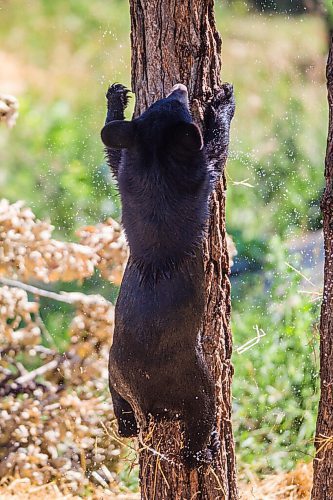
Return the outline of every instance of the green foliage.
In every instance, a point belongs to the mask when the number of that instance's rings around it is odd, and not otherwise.
[[[228,168],[227,217],[228,231],[234,236],[237,247],[241,249],[250,246],[256,247],[256,241],[267,241],[276,233],[285,238],[300,231],[321,228],[319,204],[324,184],[323,169],[327,130],[322,124],[327,122],[327,106],[325,84],[325,62],[327,47],[326,28],[323,20],[317,17],[305,16],[287,18],[283,15],[265,16],[249,12],[242,16],[236,7],[227,9],[221,4],[216,7],[218,25],[223,36],[223,79],[233,82],[236,95],[236,113],[233,123]],[[263,260],[264,254],[259,250],[255,258]],[[254,187],[238,184],[245,180]]]
[[[301,277],[286,264],[286,254],[280,239],[276,237],[271,240],[264,280],[258,276],[256,295],[241,301],[234,300],[233,321],[233,331],[236,346],[240,346],[256,335],[255,329],[256,325],[266,333],[259,343],[241,354],[234,352],[233,360],[236,374],[233,385],[234,405],[234,430],[241,464],[250,464],[257,471],[265,472],[292,468],[296,461],[310,459],[313,454],[312,440],[314,435],[318,397],[318,345],[316,320],[319,316],[318,302],[313,302],[308,294],[302,294]]]
[[[333,28],[333,4],[331,0],[322,0],[322,2],[326,11],[327,22],[330,29],[332,30]]]
[[[22,68],[25,76],[24,81],[13,81],[13,88],[19,87],[20,114],[16,127],[9,133],[4,134],[2,146],[6,145],[2,159],[4,174],[0,180],[0,194],[13,201],[19,198],[25,199],[41,218],[50,218],[61,234],[72,235],[74,229],[87,223],[92,223],[110,216],[119,217],[119,203],[109,171],[105,164],[103,150],[99,135],[105,113],[104,94],[108,84],[108,78],[120,79],[128,84],[130,74],[129,67],[124,64],[124,58],[129,61],[129,20],[124,2],[115,0],[108,3],[98,1],[93,3],[64,1],[50,2],[40,0],[22,9],[21,1],[14,1],[2,8],[0,38],[3,47],[9,54],[14,67]],[[127,73],[120,76],[120,70]]]

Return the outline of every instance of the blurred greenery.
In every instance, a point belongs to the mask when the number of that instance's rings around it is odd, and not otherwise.
[[[304,279],[287,264],[287,252],[280,238],[276,235],[270,242],[265,275],[251,283],[256,287],[255,293],[235,299],[232,320],[235,346],[233,358],[235,373],[233,388],[234,404],[234,432],[238,448],[239,463],[257,471],[266,472],[292,468],[296,461],[310,460],[313,455],[312,439],[315,427],[318,398],[318,333],[319,303],[316,289],[305,290],[314,294],[301,293],[299,288],[304,288]],[[257,344],[242,353],[238,353],[238,348],[257,336],[256,328],[263,331],[264,335]],[[297,267],[297,255],[293,264]]]
[[[255,324],[267,333],[256,346],[242,354],[234,353],[235,375],[234,385],[235,411],[234,420],[240,463],[249,464],[258,471],[292,467],[295,462],[311,451],[310,440],[314,433],[317,378],[317,366],[314,355],[315,331],[318,309],[308,296],[299,294],[299,277],[284,265],[284,240],[321,227],[319,203],[323,186],[323,168],[326,139],[327,107],[324,81],[327,38],[325,21],[317,15],[290,16],[262,14],[251,9],[242,0],[228,4],[218,1],[216,5],[217,25],[223,36],[223,78],[234,83],[238,110],[233,123],[228,171],[227,225],[239,251],[238,260],[265,270],[265,274],[247,274],[241,287],[235,286],[233,302],[233,329],[236,346],[241,345],[255,335]],[[22,2],[18,0],[0,0],[0,67],[0,89],[19,97],[20,114],[17,124],[12,130],[0,129],[0,196],[11,200],[24,199],[40,218],[51,220],[60,239],[73,239],[77,227],[120,215],[119,198],[105,162],[99,135],[105,112],[105,91],[111,80],[130,85],[129,8],[126,0],[66,0]],[[69,317],[68,308],[46,302],[43,311],[44,319],[59,348],[64,348]],[[115,299],[116,290],[96,276],[84,284],[84,290],[98,292]],[[77,284],[60,284],[56,287],[68,290],[77,289]]]

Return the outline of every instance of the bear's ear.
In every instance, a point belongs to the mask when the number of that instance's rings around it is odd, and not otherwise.
[[[134,139],[134,127],[132,122],[121,120],[115,120],[106,124],[103,128],[101,132],[101,137],[103,144],[109,148],[120,149],[124,148],[128,149],[133,145]]]
[[[172,131],[170,139],[170,145],[181,151],[190,153],[199,151],[203,149],[203,140],[202,135],[198,126],[193,123],[181,122],[172,127]]]

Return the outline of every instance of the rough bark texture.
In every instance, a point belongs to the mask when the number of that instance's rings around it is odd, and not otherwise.
[[[324,290],[321,314],[320,333],[320,352],[321,366],[320,370],[321,384],[321,396],[320,400],[315,443],[317,452],[314,462],[314,483],[311,497],[315,500],[324,499],[333,499],[333,38],[331,38],[329,55],[327,65],[327,79],[329,110],[329,125],[325,169],[326,187],[322,200],[322,204],[325,250]]]
[[[210,467],[202,467],[197,471],[187,472],[179,461],[179,452],[182,446],[182,435],[178,424],[173,422],[155,424],[148,435],[141,436],[144,444],[140,454],[140,474],[142,499],[237,499],[234,443],[231,422],[231,390],[232,368],[230,359],[232,347],[230,324],[230,302],[229,261],[226,242],[225,223],[225,180],[223,176],[213,195],[208,237],[205,243],[206,295],[206,311],[204,320],[202,341],[206,358],[216,383],[216,395],[218,411],[217,424],[221,442],[221,450],[215,462]],[[203,120],[205,107],[214,90],[220,86],[221,58],[220,60],[221,40],[215,25],[213,0],[130,0],[131,15],[132,69],[132,88],[136,95],[135,115],[140,114],[154,101],[167,94],[175,83],[184,83],[188,87],[193,116],[199,125],[204,126]],[[159,451],[160,455],[154,455],[146,446]]]

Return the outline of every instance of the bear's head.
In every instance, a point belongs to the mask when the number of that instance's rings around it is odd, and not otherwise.
[[[186,86],[182,84],[176,84],[167,97],[159,100],[154,103],[139,117],[131,121],[117,120],[112,121],[106,124],[101,132],[101,138],[106,147],[113,149],[139,150],[144,149],[146,152],[161,149],[166,153],[170,152],[176,155],[191,155],[200,151],[203,149],[203,141],[201,133],[197,125],[193,123],[189,109],[188,94]]]

